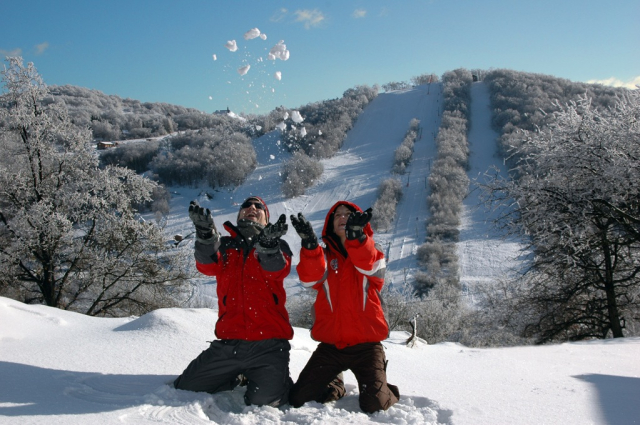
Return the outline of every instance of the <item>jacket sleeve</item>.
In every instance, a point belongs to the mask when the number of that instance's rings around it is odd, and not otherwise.
[[[376,286],[376,290],[381,290],[383,285],[386,268],[386,263],[385,258],[380,246],[373,241],[372,237],[367,237],[363,243],[357,240],[345,240],[345,247],[352,262],[358,271],[368,277],[370,282]]]
[[[219,249],[221,244],[219,240],[214,244],[203,244],[197,241],[196,240],[194,254],[196,262],[196,266],[197,270],[206,275],[211,276],[216,276],[220,263],[219,259],[220,255]]]
[[[307,288],[312,287],[326,279],[327,273],[326,261],[323,249],[319,245],[315,249],[311,250],[305,248],[301,248],[300,253],[300,261],[296,268],[300,280],[302,285]]]

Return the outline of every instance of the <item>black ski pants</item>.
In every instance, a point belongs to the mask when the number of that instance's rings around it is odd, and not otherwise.
[[[244,398],[246,405],[268,405],[277,407],[288,402],[288,396],[292,382],[289,371],[290,346],[289,341],[282,339],[270,339],[258,341],[228,340],[217,340],[212,342],[210,346],[191,362],[181,375],[174,382],[174,388],[184,390],[213,393],[233,389],[242,382],[238,376],[243,374],[247,381],[247,388]]]
[[[289,402],[293,407],[299,407],[309,401],[326,402],[328,387],[339,373],[348,370],[353,372],[358,382],[359,390],[359,405],[364,412],[371,413],[381,410],[386,410],[398,401],[399,395],[397,387],[387,383],[386,374],[386,361],[384,349],[381,343],[365,343],[340,349],[330,344],[320,343],[299,376],[290,393]]]

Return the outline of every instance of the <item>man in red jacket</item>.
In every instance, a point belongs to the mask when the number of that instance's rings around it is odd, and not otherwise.
[[[370,208],[364,212],[356,205],[346,201],[339,201],[328,211],[322,234],[325,248],[320,247],[315,234],[310,224],[301,213],[290,217],[293,225],[302,240],[299,265],[297,269],[302,285],[317,290],[317,296],[314,305],[315,320],[311,330],[311,336],[320,343],[301,373],[290,394],[289,403],[296,408],[308,401],[326,402],[339,399],[346,393],[341,378],[342,371],[351,370],[358,381],[360,409],[368,413],[387,409],[399,400],[399,392],[396,386],[387,383],[385,354],[381,341],[388,337],[389,330],[381,305],[380,292],[384,283],[385,261],[384,254],[372,238],[373,232],[369,223],[372,213]]]
[[[285,306],[286,298],[283,281],[290,271],[292,253],[287,243],[280,238],[287,232],[286,217],[283,213],[275,224],[269,224],[269,211],[264,201],[255,195],[242,202],[235,227],[228,221],[223,224],[230,236],[220,236],[213,221],[210,210],[200,207],[196,201],[192,201],[188,211],[196,229],[195,256],[197,270],[204,274],[217,277],[218,318],[215,328],[216,340],[192,362],[174,382],[175,389],[213,393],[232,389],[241,384],[248,386],[244,397],[246,405],[262,405],[279,406],[288,402],[289,389],[292,383],[289,373],[290,341],[294,335]]]

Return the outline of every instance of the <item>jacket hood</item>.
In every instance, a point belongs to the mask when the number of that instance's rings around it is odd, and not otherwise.
[[[335,211],[339,206],[343,205],[350,209],[353,212],[360,212],[364,211],[360,207],[353,203],[348,201],[338,201],[330,208],[326,216],[322,234],[322,238],[327,246],[331,246],[332,249],[340,251],[341,250],[337,248],[336,241],[339,241],[339,237],[335,233],[333,229],[333,216]],[[364,232],[368,237],[372,237],[374,233],[369,222],[364,228]]]

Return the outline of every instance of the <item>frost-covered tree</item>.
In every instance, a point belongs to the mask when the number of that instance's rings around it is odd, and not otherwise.
[[[502,224],[515,233],[526,233],[530,238],[534,256],[526,287],[521,290],[523,311],[532,318],[525,332],[541,342],[560,339],[623,337],[626,322],[638,322],[640,302],[640,93],[630,90],[614,108],[596,108],[586,96],[575,102],[554,105],[555,112],[549,126],[535,132],[525,132],[519,144],[511,152],[518,160],[510,179],[494,178],[487,187],[493,201],[509,205],[502,217]]]
[[[291,158],[283,164],[282,185],[282,193],[287,197],[293,197],[303,195],[306,188],[311,186],[322,174],[324,170],[322,163],[311,158],[301,151],[297,151]]]
[[[0,147],[3,153],[0,159],[0,270],[0,293],[25,302],[39,303],[92,315],[109,316],[141,314],[157,307],[175,305],[180,298],[187,279],[179,251],[168,251],[161,229],[140,219],[131,205],[148,201],[156,184],[125,168],[110,166],[100,169],[96,156],[89,150],[90,132],[72,123],[60,102],[42,102],[50,93],[32,63],[24,66],[21,58],[9,58],[2,74],[6,90],[0,99],[1,107]]]

